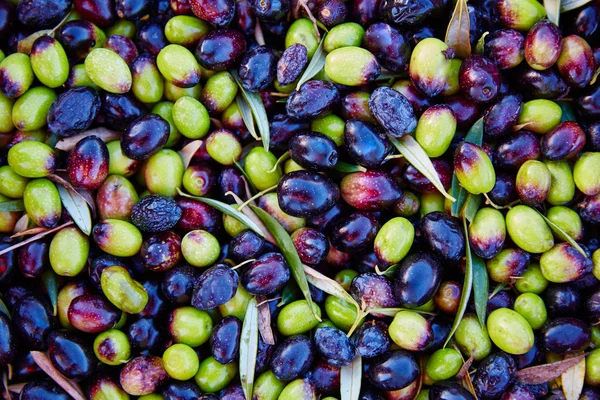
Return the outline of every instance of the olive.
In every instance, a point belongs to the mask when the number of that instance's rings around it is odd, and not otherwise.
[[[298,335],[289,338],[278,344],[274,351],[271,363],[271,368],[276,378],[287,382],[295,379],[308,371],[314,359],[314,346],[310,340],[306,336]]]
[[[47,335],[54,329],[56,322],[51,310],[50,305],[46,299],[32,295],[26,295],[19,299],[14,306],[12,314],[12,322],[14,330],[28,347],[35,350],[44,350],[47,345]]]
[[[242,327],[242,322],[237,318],[233,316],[228,316],[224,318],[215,326],[211,335],[211,352],[216,361],[222,364],[227,364],[233,362],[238,356],[240,344],[240,338]]]
[[[369,382],[378,389],[385,390],[396,390],[404,388],[413,382],[419,376],[419,368],[416,361],[410,353],[400,350],[397,350],[388,352],[374,360],[368,372]]]
[[[69,378],[78,380],[88,378],[95,370],[96,365],[92,351],[88,344],[80,338],[74,334],[62,331],[54,331],[48,335],[47,341],[48,345],[48,355],[51,361],[63,375]]]
[[[442,269],[439,260],[433,255],[425,253],[418,253],[410,256],[403,260],[399,267],[394,272],[394,292],[396,297],[400,303],[407,307],[418,307],[423,305],[433,298],[440,285],[442,277]]]
[[[516,370],[516,366],[515,362],[511,356],[501,352],[498,352],[491,355],[482,360],[473,378],[473,384],[479,397],[485,399],[494,399],[499,397],[508,387],[514,377]]]
[[[565,354],[570,352],[579,351],[588,347],[590,342],[590,330],[589,326],[579,319],[571,317],[560,317],[550,321],[542,331],[542,340],[546,349],[555,353],[561,354]]]

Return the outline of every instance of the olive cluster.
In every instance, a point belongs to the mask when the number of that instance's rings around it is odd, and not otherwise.
[[[600,1],[565,2],[528,0],[187,0],[0,0],[0,361],[5,399],[292,400],[600,399],[600,120]]]

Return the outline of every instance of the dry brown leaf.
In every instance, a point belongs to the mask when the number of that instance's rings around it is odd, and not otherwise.
[[[71,396],[76,400],[86,400],[86,397],[78,383],[67,378],[58,371],[52,364],[44,352],[36,351],[31,351],[30,353],[33,359],[40,368],[55,382],[61,387]]]
[[[257,296],[258,308],[258,326],[259,332],[264,342],[269,345],[275,345],[275,338],[272,330],[271,321],[271,313],[267,298],[263,296]]]
[[[72,150],[77,143],[82,139],[89,136],[96,136],[104,142],[108,142],[116,140],[120,138],[121,134],[120,132],[112,130],[102,127],[98,127],[84,131],[76,135],[66,138],[60,140],[56,143],[55,147],[60,150],[67,151]]]
[[[539,366],[530,367],[517,371],[516,378],[524,384],[534,385],[546,383],[558,378],[564,373],[572,367],[578,364],[584,357],[583,353],[576,357],[548,364],[539,365]]]
[[[193,157],[201,146],[203,142],[200,140],[194,140],[182,148],[178,153],[183,161],[184,169],[188,168],[193,158]]]
[[[19,383],[17,384],[12,384],[8,386],[8,390],[13,393],[19,393],[21,392],[23,388],[27,383]]]
[[[17,233],[22,232],[28,229],[29,223],[29,218],[28,214],[24,214],[16,223],[14,228],[13,233]]]
[[[445,43],[450,47],[454,49],[458,57],[463,59],[471,55],[470,32],[470,20],[467,5],[467,0],[458,0],[448,26],[445,38]]]
[[[583,388],[585,378],[586,364],[585,358],[581,358],[578,363],[570,368],[561,375],[561,379],[563,392],[567,400],[578,400]],[[568,359],[583,355],[583,351],[578,353],[579,354],[567,356],[571,358],[565,358]]]
[[[469,369],[471,366],[474,360],[474,352],[472,352],[470,356],[463,364],[456,376],[457,379],[461,379],[465,377],[468,373]]]

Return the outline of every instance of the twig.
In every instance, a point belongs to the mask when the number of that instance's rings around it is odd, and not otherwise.
[[[264,36],[261,25],[260,21],[257,17],[254,32],[254,36],[257,42],[260,46],[264,46],[266,42],[265,41]]]
[[[76,382],[67,378],[58,371],[52,364],[44,352],[36,351],[31,351],[30,353],[33,359],[40,368],[54,381],[66,391],[71,396],[76,400],[86,400],[86,397],[82,390]]]
[[[54,228],[38,234],[17,244],[14,245],[0,251],[0,255],[2,255],[21,247],[27,244],[38,240],[52,233],[74,224],[73,220]]]

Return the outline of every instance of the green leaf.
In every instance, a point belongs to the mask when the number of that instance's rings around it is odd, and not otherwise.
[[[464,217],[471,223],[472,223],[474,219],[476,214],[479,209],[482,202],[482,195],[474,195],[469,193],[466,200],[463,210]]]
[[[322,70],[324,66],[327,53],[324,50],[324,41],[327,34],[324,34],[310,62],[302,75],[298,81],[296,88],[297,91],[303,84],[311,79],[318,73]]]
[[[473,285],[473,293],[476,312],[481,325],[485,327],[485,322],[487,310],[489,283],[488,274],[484,260],[476,255],[472,255]]]
[[[51,270],[48,270],[42,274],[42,280],[53,307],[53,315],[57,316],[57,309],[58,287],[58,275]]]
[[[15,212],[24,211],[25,209],[23,200],[12,200],[8,201],[0,202],[0,212]]]
[[[361,356],[357,355],[351,363],[341,368],[340,373],[340,388],[341,400],[357,400],[360,398],[360,394],[363,372]]]
[[[429,180],[438,190],[443,195],[447,198],[453,201],[457,200],[447,193],[429,157],[416,140],[411,135],[404,135],[399,139],[389,135],[387,136],[391,142],[404,157],[411,164]]]
[[[247,91],[242,85],[239,79],[237,72],[231,70],[231,75],[233,76],[237,83],[243,98],[250,109],[257,126],[260,133],[263,146],[266,151],[269,151],[270,139],[270,130],[268,118],[264,105],[260,96],[258,93]]]
[[[367,170],[363,167],[359,165],[353,165],[342,161],[338,161],[335,166],[335,170],[339,172],[345,173],[362,172],[366,171]]]
[[[570,121],[575,121],[576,119],[575,113],[572,105],[570,102],[562,101],[557,101],[556,103],[561,107],[562,113],[561,122]]]
[[[56,186],[58,190],[62,203],[71,216],[75,223],[83,233],[89,236],[91,234],[92,226],[91,213],[88,205],[83,197],[73,190],[62,185],[58,184]]]
[[[482,35],[479,39],[476,45],[475,53],[478,54],[482,54],[484,53],[485,39],[487,35],[491,32],[487,31],[482,34]]]
[[[252,137],[259,141],[259,137],[256,131],[252,111],[249,106],[242,96],[238,94],[236,97],[236,102],[240,111],[243,121]]]
[[[4,313],[8,318],[11,318],[11,315],[2,298],[0,298],[0,312]]]
[[[281,252],[289,266],[293,276],[308,303],[311,310],[313,310],[313,302],[311,297],[306,274],[296,249],[290,236],[287,232],[276,219],[262,209],[253,205],[249,205],[254,212],[266,227],[275,239]],[[321,320],[315,313],[314,315],[316,319]]]
[[[558,237],[567,242],[572,246],[585,257],[587,257],[586,253],[579,245],[569,234],[564,231],[557,225],[540,212],[534,208],[533,208],[545,221],[547,224]]]
[[[309,266],[303,265],[304,270],[308,282],[314,286],[328,294],[350,303],[354,305],[359,312],[360,308],[358,304],[354,299],[338,282],[322,274]]]
[[[461,186],[455,173],[453,173],[452,184],[452,195],[456,197],[457,201],[454,202],[451,207],[451,215],[455,217],[459,217],[469,193]],[[463,140],[480,146],[482,145],[484,125],[483,118],[481,118],[475,122]]]
[[[561,5],[561,12],[564,12],[576,9],[577,8],[581,7],[591,2],[593,0],[562,0]]]
[[[462,293],[458,309],[452,326],[449,334],[444,344],[444,348],[449,343],[462,320],[469,301],[473,284],[473,265],[470,246],[466,246],[466,260],[465,275]],[[468,237],[468,228],[466,219],[463,219],[463,222],[465,237]]]
[[[260,229],[258,225],[248,217],[230,205],[214,199],[203,197],[193,196],[185,193],[178,189],[177,190],[180,196],[200,201],[208,205],[213,207],[221,212],[234,218],[245,225],[256,233],[263,237],[265,236],[264,232]]]
[[[558,26],[559,24],[559,20],[561,9],[561,0],[544,0],[543,3],[547,14],[547,18],[552,22]]]
[[[488,300],[492,298],[496,295],[501,291],[505,289],[508,285],[507,283],[498,283],[490,295],[489,294]]]
[[[471,55],[470,30],[470,19],[467,4],[467,0],[457,0],[451,19],[448,26],[445,38],[445,43],[456,51],[457,57],[463,59]]]
[[[33,33],[18,42],[17,47],[17,52],[22,53],[29,55],[32,49],[34,42],[39,38],[43,36],[53,36],[52,30],[41,30]]]
[[[240,357],[239,366],[240,380],[246,400],[251,400],[252,398],[255,371],[258,348],[258,338],[259,334],[258,323],[258,309],[256,299],[252,298],[248,304],[244,318],[240,340],[240,346],[239,353]]]

